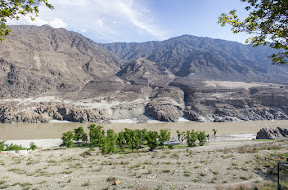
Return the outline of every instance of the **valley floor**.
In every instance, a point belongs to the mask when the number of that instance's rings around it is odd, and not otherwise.
[[[40,149],[25,156],[7,155],[0,155],[0,188],[15,189],[97,189],[133,189],[138,190],[165,189],[234,189],[259,187],[257,189],[262,189],[264,185],[271,186],[271,183],[276,184],[273,180],[277,165],[277,161],[281,160],[281,155],[288,152],[288,141],[273,141],[244,140],[240,141],[222,141],[210,142],[206,145],[202,147],[184,148],[180,149],[164,150],[159,149],[153,152],[146,151],[124,154],[102,155],[98,149],[91,151],[87,148],[53,149]],[[113,185],[119,179],[119,185]]]

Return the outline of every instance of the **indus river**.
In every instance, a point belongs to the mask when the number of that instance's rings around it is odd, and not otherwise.
[[[189,121],[185,122],[168,122],[146,123],[132,124],[134,123],[118,123],[98,124],[104,126],[104,129],[113,129],[115,132],[119,132],[125,129],[123,128],[139,129],[143,129],[159,131],[161,129],[171,129],[171,136],[176,136],[176,130],[185,131],[193,129],[197,131],[204,131],[208,134],[212,135],[212,129],[217,129],[217,135],[245,134],[255,134],[262,128],[267,127],[274,128],[279,127],[288,129],[288,120],[273,120],[269,121],[250,121],[228,122],[193,122]],[[68,122],[66,123],[22,123],[4,124],[0,124],[0,140],[17,140],[40,139],[57,139],[61,138],[62,134],[65,132],[72,130],[81,126],[88,132],[88,126],[92,123],[84,123]]]

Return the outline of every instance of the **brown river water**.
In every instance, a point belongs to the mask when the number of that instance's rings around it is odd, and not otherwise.
[[[169,122],[147,123],[134,124],[130,123],[118,123],[100,124],[106,129],[114,129],[115,132],[119,132],[125,128],[138,129],[143,129],[159,131],[161,129],[170,129],[172,136],[176,136],[176,130],[184,131],[193,129],[197,131],[204,131],[208,134],[212,135],[212,129],[217,129],[217,135],[244,134],[256,134],[261,128],[268,127],[273,128],[280,127],[288,129],[288,120],[274,120],[272,121],[252,121],[230,122],[221,123],[209,122]],[[89,123],[32,123],[34,124],[26,123],[15,123],[11,124],[0,124],[0,140],[16,140],[39,139],[56,139],[61,138],[63,133],[81,126],[88,132]]]

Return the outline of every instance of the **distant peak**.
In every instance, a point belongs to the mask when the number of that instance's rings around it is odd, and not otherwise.
[[[39,27],[49,28],[53,28],[53,27],[47,24],[45,24]]]

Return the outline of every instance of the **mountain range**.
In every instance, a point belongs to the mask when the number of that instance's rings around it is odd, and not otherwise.
[[[224,121],[270,119],[288,119],[288,102],[287,98],[288,66],[272,65],[270,60],[267,56],[275,51],[267,46],[255,47],[229,41],[185,35],[162,41],[158,41],[138,43],[116,43],[100,44],[92,41],[77,33],[44,25],[40,27],[36,26],[9,26],[14,32],[0,43],[0,95],[1,99],[0,122],[48,122],[53,119],[86,122],[94,122],[107,121],[115,119],[127,119],[136,118],[140,121],[145,121],[152,118],[164,121],[176,121],[182,116],[195,121]]]
[[[244,45],[240,43],[201,37],[197,37],[189,35],[185,35],[158,42],[130,43],[119,43],[101,44],[101,45],[119,56],[126,61],[130,61],[142,57],[144,57],[153,62],[166,68],[179,77],[191,77],[195,79],[206,80],[219,80],[255,82],[268,82],[287,83],[287,66],[272,65],[270,60],[267,56],[272,54],[274,52],[269,46],[263,46],[255,48],[250,45]]]

